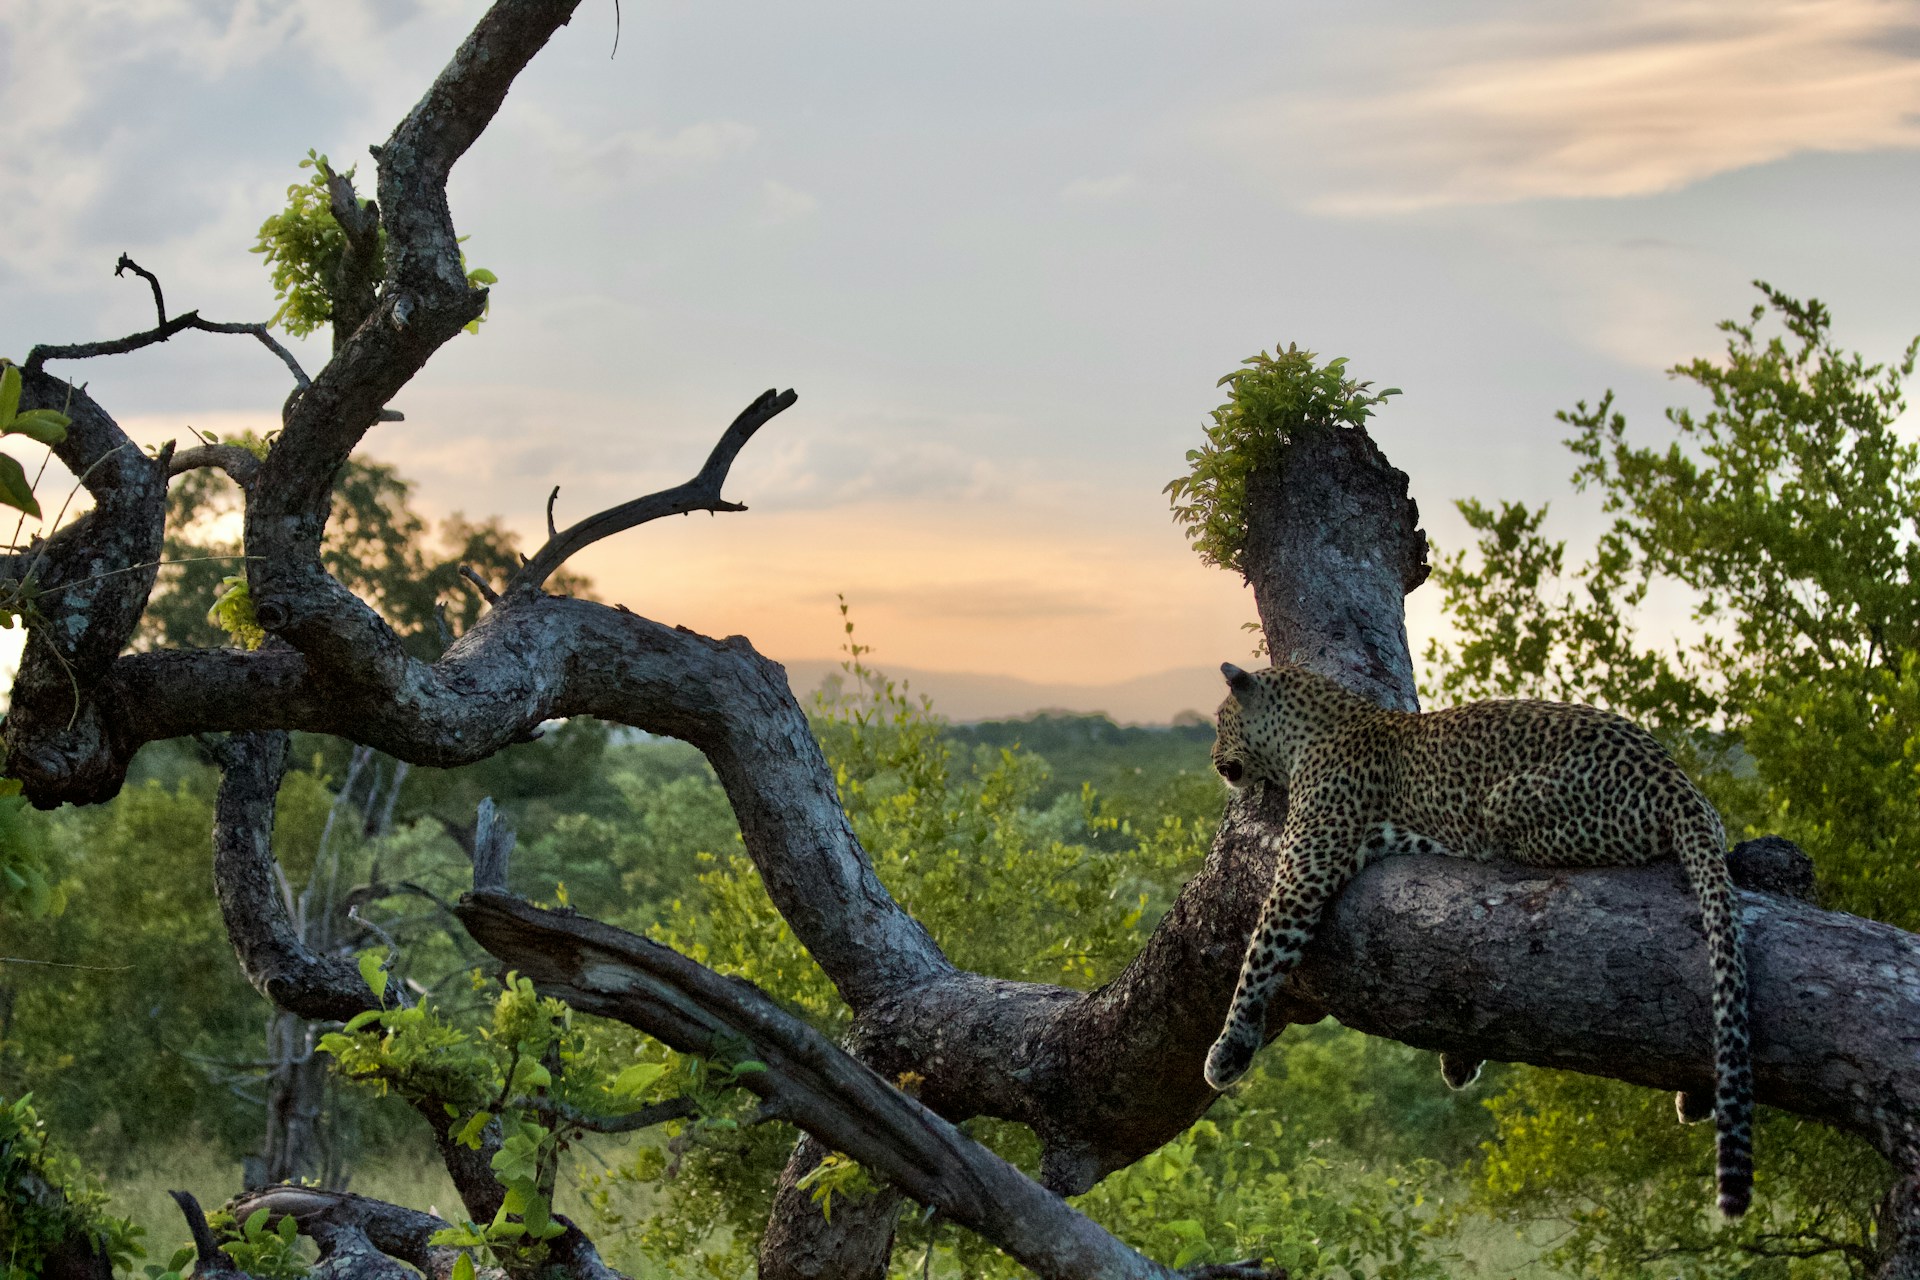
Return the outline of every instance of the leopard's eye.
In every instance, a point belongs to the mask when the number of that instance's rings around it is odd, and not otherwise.
[[[1244,774],[1243,766],[1238,760],[1228,759],[1216,763],[1216,769],[1229,784],[1239,784]]]

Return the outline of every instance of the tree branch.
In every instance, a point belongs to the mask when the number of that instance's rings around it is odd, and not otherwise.
[[[740,1082],[773,1105],[779,1114],[953,1220],[974,1230],[1049,1280],[1169,1278],[1179,1274],[1140,1256],[838,1048],[745,981],[721,977],[664,946],[580,916],[543,911],[503,894],[475,892],[462,898],[458,913],[477,941],[548,994],[578,1010],[623,1021],[684,1052],[709,1056],[734,1050],[766,1064],[766,1070],[743,1075]]]
[[[464,1250],[429,1244],[431,1235],[452,1225],[437,1216],[352,1193],[281,1184],[245,1193],[231,1202],[230,1210],[241,1222],[260,1209],[268,1210],[270,1224],[291,1216],[302,1233],[321,1242],[324,1237],[351,1243],[354,1234],[380,1253],[407,1263],[432,1280],[450,1280],[455,1263]]]
[[[250,487],[259,470],[260,458],[250,450],[238,445],[222,444],[206,444],[176,452],[169,465],[168,474],[170,479],[196,469],[219,468],[244,489]]]
[[[167,315],[162,288],[157,276],[141,267],[123,252],[117,262],[114,273],[116,277],[120,277],[128,270],[147,280],[151,288],[157,313],[157,324],[164,326],[167,321]]]
[[[356,966],[341,957],[317,955],[305,944],[288,915],[285,898],[276,881],[271,841],[276,796],[287,765],[288,734],[278,731],[236,733],[213,747],[222,774],[215,805],[214,850],[214,884],[225,927],[248,982],[276,1007],[313,1021],[343,1021],[378,1006]]]
[[[330,210],[347,241],[335,277],[328,283],[334,349],[337,353],[376,309],[380,250],[380,216],[376,201],[360,202],[349,175],[337,173],[323,165],[322,170],[328,190]]]
[[[509,1108],[530,1110],[544,1114],[561,1126],[601,1134],[631,1133],[699,1114],[697,1104],[690,1098],[678,1097],[655,1103],[621,1115],[605,1116],[591,1114],[550,1098],[519,1097],[508,1102]]]
[[[309,379],[295,357],[273,337],[266,323],[209,322],[193,311],[168,319],[159,279],[123,253],[116,266],[116,277],[129,270],[149,281],[158,315],[156,328],[117,339],[69,345],[37,345],[31,349],[23,368],[37,372],[47,360],[74,360],[129,353],[168,340],[178,333],[189,330],[228,334],[251,334],[282,361],[292,375],[298,388],[303,389],[309,385]]]
[[[379,216],[387,231],[386,274],[375,309],[349,334],[336,325],[334,357],[285,414],[281,436],[266,460],[246,508],[245,544],[261,560],[249,562],[249,584],[261,625],[332,672],[357,667],[398,696],[413,673],[405,646],[378,613],[331,578],[319,559],[335,474],[388,403],[441,346],[481,313],[487,293],[467,284],[445,191],[451,167],[493,119],[517,74],[572,13],[579,0],[495,0],[423,97],[374,153],[378,166]]]
[[[552,536],[512,578],[508,591],[536,592],[565,561],[588,545],[648,521],[699,510],[737,512],[747,508],[721,499],[721,489],[734,459],[759,428],[797,401],[796,393],[790,389],[782,393],[769,389],[743,410],[720,437],[698,475],[676,487],[638,498],[593,515]],[[558,489],[548,499],[549,530],[552,526],[552,504]]]
[[[203,1211],[194,1196],[187,1191],[173,1190],[167,1193],[176,1203],[185,1218],[195,1246],[196,1263],[195,1276],[242,1275],[229,1256],[219,1246],[212,1234]]]

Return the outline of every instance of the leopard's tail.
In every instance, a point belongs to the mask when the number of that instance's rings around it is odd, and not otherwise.
[[[1739,917],[1728,867],[1724,828],[1710,804],[1695,792],[1674,816],[1669,827],[1674,845],[1702,911],[1710,964],[1716,1088],[1713,1109],[1717,1142],[1716,1178],[1720,1211],[1730,1220],[1742,1216],[1751,1204],[1753,1180],[1753,1080],[1749,1026],[1749,996]]]

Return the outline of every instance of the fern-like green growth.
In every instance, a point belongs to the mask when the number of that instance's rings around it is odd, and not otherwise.
[[[1371,383],[1349,380],[1344,356],[1319,365],[1316,354],[1289,344],[1285,351],[1261,352],[1241,362],[1243,367],[1222,377],[1217,385],[1230,387],[1228,401],[1214,410],[1203,447],[1187,452],[1190,471],[1165,486],[1175,516],[1204,562],[1245,572],[1241,556],[1246,542],[1246,486],[1249,475],[1278,456],[1281,449],[1300,432],[1318,428],[1361,427],[1377,405],[1401,391],[1395,387],[1370,395]]]

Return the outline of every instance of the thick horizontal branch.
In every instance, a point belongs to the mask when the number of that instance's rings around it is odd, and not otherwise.
[[[787,1119],[920,1201],[984,1236],[1045,1278],[1169,1278],[1179,1274],[1140,1256],[784,1010],[748,982],[723,978],[668,948],[580,916],[547,912],[501,894],[472,894],[463,899],[458,913],[477,941],[547,994],[563,999],[576,1009],[625,1022],[684,1052],[706,1055],[737,1053],[764,1063],[766,1069],[741,1075],[741,1082]]]
[[[706,754],[731,798],[745,842],[776,902],[856,1007],[952,969],[925,932],[881,887],[851,830],[825,759],[781,669],[739,638],[721,642],[589,601],[539,596],[504,599],[435,664],[413,663],[397,692],[356,680],[352,668],[324,675],[311,657],[284,648],[163,651],[123,655],[99,688],[91,735],[62,752],[38,753],[29,741],[10,761],[37,805],[103,798],[117,788],[132,755],[143,742],[204,732],[283,728],[338,734],[415,764],[450,767],[484,758],[554,718],[585,714],[692,742]]]
[[[1384,859],[1335,900],[1329,924],[1291,986],[1301,998],[1359,1029],[1425,1048],[1583,1072],[1669,1090],[1708,1091],[1712,1083],[1708,965],[1698,908],[1677,866],[1560,871],[1428,857]],[[1757,1100],[1860,1134],[1898,1165],[1920,1129],[1920,938],[1896,928],[1769,894],[1738,893],[1749,966]]]
[[[249,487],[258,473],[261,460],[257,454],[239,445],[208,444],[177,451],[169,464],[169,477],[175,477],[197,469],[216,468],[224,472],[237,484],[244,488]]]
[[[792,389],[780,393],[769,389],[742,411],[724,432],[698,474],[686,483],[629,501],[593,515],[550,537],[513,577],[508,590],[537,591],[566,560],[590,544],[652,520],[695,511],[742,511],[744,506],[722,500],[721,490],[734,459],[761,426],[794,404],[798,396]]]

